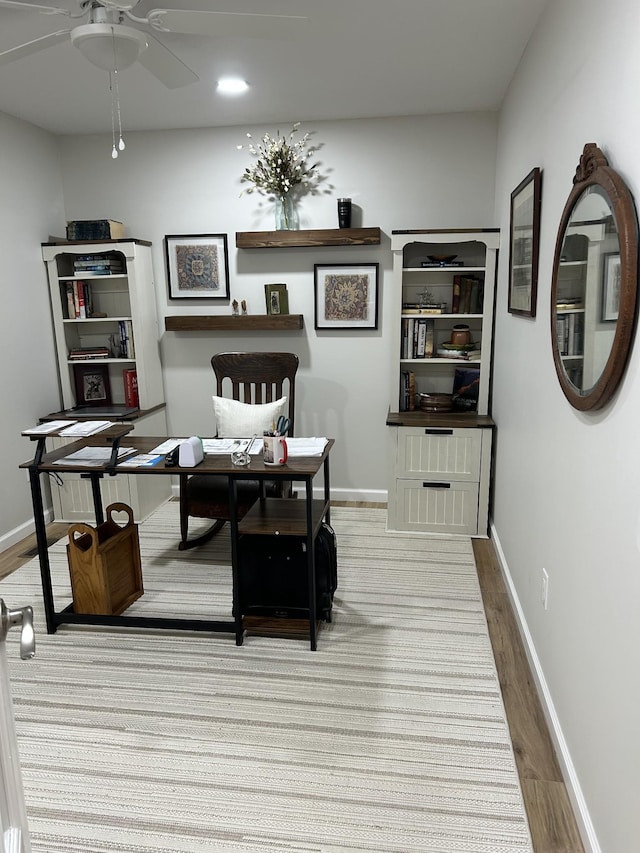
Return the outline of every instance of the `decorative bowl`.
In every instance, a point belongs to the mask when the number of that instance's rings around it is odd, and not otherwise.
[[[451,255],[428,255],[429,260],[435,263],[450,263],[458,256],[455,254]]]
[[[441,393],[420,393],[418,396],[419,400],[418,404],[421,411],[430,412],[448,412],[452,410],[452,395]]]

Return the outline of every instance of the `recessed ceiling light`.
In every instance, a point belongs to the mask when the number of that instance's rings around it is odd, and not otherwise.
[[[228,77],[226,78],[221,78],[217,84],[217,88],[220,93],[227,95],[237,95],[246,92],[250,85],[246,81],[239,78]]]

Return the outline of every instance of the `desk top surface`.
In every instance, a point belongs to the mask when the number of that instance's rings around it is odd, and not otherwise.
[[[192,474],[216,474],[233,475],[239,478],[257,478],[267,476],[271,479],[291,479],[297,476],[303,477],[312,476],[319,471],[327,458],[334,443],[334,439],[328,439],[327,444],[321,456],[291,458],[283,465],[264,464],[262,454],[250,457],[250,464],[243,466],[234,465],[229,454],[206,454],[202,462],[194,467],[167,466],[163,460],[152,466],[131,467],[116,465],[115,472],[121,474],[165,475]],[[70,454],[85,447],[101,447],[110,445],[114,438],[121,437],[127,433],[120,427],[85,437],[44,454],[37,470],[43,472],[111,473],[108,464],[93,466],[57,462]],[[165,437],[145,437],[128,434],[122,446],[132,447],[139,453],[148,453],[168,439]],[[30,468],[32,461],[21,463],[20,468]]]

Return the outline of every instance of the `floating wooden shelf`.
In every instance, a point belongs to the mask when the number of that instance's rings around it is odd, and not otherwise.
[[[280,231],[236,232],[236,247],[241,249],[311,247],[359,245],[378,245],[381,241],[381,232],[379,227],[364,228],[303,230]]]
[[[256,331],[260,330],[271,331],[298,330],[303,328],[303,314],[288,314],[286,315],[215,315],[211,316],[195,315],[165,316],[165,331]]]

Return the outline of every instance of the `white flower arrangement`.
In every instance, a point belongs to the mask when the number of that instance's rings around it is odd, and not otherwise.
[[[297,121],[288,135],[281,135],[279,130],[274,137],[267,133],[262,137],[261,145],[250,142],[246,145],[238,145],[238,149],[248,148],[249,152],[257,158],[256,164],[246,168],[240,181],[253,185],[242,191],[250,194],[253,190],[284,200],[295,187],[303,186],[305,192],[313,191],[317,183],[321,178],[318,172],[319,163],[309,163],[310,159],[317,149],[313,147],[306,148],[310,136],[307,132],[295,142],[294,137],[301,125]],[[247,136],[251,141],[252,135],[247,132]]]

